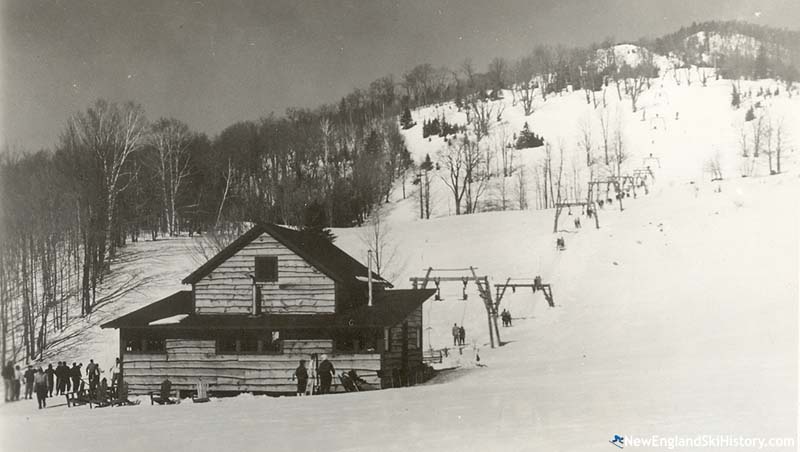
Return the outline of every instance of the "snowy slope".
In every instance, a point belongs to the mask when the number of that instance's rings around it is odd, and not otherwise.
[[[548,229],[550,213],[534,211],[493,213],[412,223],[393,231],[408,264],[403,275],[417,273],[422,266],[474,264],[495,279],[538,272],[554,285],[557,307],[550,309],[541,297],[520,292],[507,298],[513,312],[527,316],[501,332],[508,345],[493,351],[485,347],[485,319],[474,289],[468,302],[455,301],[460,287],[444,295],[451,300],[426,303],[425,319],[439,334],[465,309],[464,322],[487,367],[470,367],[446,374],[423,387],[302,399],[249,397],[221,400],[204,405],[183,404],[172,407],[142,406],[99,410],[57,407],[38,414],[29,401],[0,408],[5,450],[45,450],[64,443],[78,450],[138,450],[156,444],[164,450],[191,451],[218,450],[221,443],[229,450],[452,450],[599,450],[614,433],[638,436],[716,434],[794,437],[797,387],[798,212],[795,206],[800,186],[796,173],[773,177],[722,182],[722,192],[677,185],[632,202],[626,212],[605,211],[603,229],[586,228],[567,236],[567,251],[555,253]],[[360,248],[357,230],[336,230],[340,244],[356,254]],[[433,337],[436,346],[447,342],[446,333]],[[86,425],[92,425],[92,442],[86,442]]]
[[[409,199],[401,199],[399,186],[388,208],[389,238],[397,254],[389,269],[396,287],[410,288],[409,277],[423,275],[425,267],[474,267],[494,281],[539,275],[553,286],[557,307],[549,308],[540,294],[507,292],[502,304],[515,315],[515,326],[501,331],[505,347],[489,350],[485,312],[474,285],[469,286],[469,299],[461,302],[461,284],[441,286],[445,301],[425,303],[425,346],[444,347],[450,343],[449,329],[454,322],[465,325],[469,344],[458,370],[446,372],[424,387],[301,399],[242,396],[201,405],[186,403],[172,407],[141,406],[100,410],[58,407],[38,413],[31,402],[0,406],[2,450],[47,450],[65,443],[75,450],[138,450],[154,447],[178,451],[233,450],[492,450],[598,450],[615,434],[643,436],[713,434],[796,437],[797,385],[798,216],[797,201],[800,190],[795,151],[800,132],[800,96],[789,97],[783,86],[778,97],[756,98],[759,87],[777,88],[776,81],[742,82],[743,108],[730,108],[731,81],[709,79],[703,88],[697,68],[666,73],[643,94],[636,114],[611,86],[605,94],[609,116],[622,122],[628,153],[627,170],[643,166],[651,154],[659,160],[652,194],[627,201],[624,213],[608,206],[600,212],[602,229],[596,230],[585,217],[581,231],[573,228],[566,211],[559,235],[552,235],[552,210],[490,212],[456,217],[448,192],[438,175],[433,175],[433,219],[419,221],[415,189],[409,183]],[[86,361],[92,357],[107,369],[118,351],[116,331],[101,331],[97,325],[183,288],[179,281],[198,265],[193,239],[181,238],[152,243],[144,242],[127,247],[101,295],[109,298],[86,322],[65,333],[49,360]],[[584,159],[576,145],[582,120],[592,123],[596,158],[600,158],[599,114],[579,91],[537,100],[535,112],[526,119],[507,91],[501,121],[494,126],[486,145],[521,129],[524,122],[564,152],[565,168]],[[755,112],[784,120],[784,175],[766,176],[765,157],[758,159],[751,177],[741,179],[742,165],[737,139],[746,108],[760,101],[764,107]],[[442,139],[423,140],[419,125],[403,133],[417,162],[441,149]],[[364,229],[336,229],[337,244],[358,258],[365,258]],[[450,122],[465,123],[464,113],[448,103],[412,112],[416,121],[444,114]],[[542,158],[542,148],[518,150],[515,161],[533,171]],[[703,165],[718,153],[726,180],[712,183]],[[567,251],[555,251],[556,236],[565,236]],[[114,289],[128,284],[130,291],[112,296]],[[476,352],[487,367],[475,367]],[[86,440],[86,426],[92,426],[92,442]]]
[[[526,123],[552,146],[554,160],[563,149],[565,174],[577,170],[585,194],[585,183],[590,177],[580,143],[583,129],[588,127],[593,145],[592,158],[600,164],[595,166],[598,173],[611,173],[611,168],[605,166],[602,140],[601,115],[610,125],[609,136],[613,138],[613,130],[620,124],[627,159],[622,166],[622,172],[630,174],[634,169],[651,166],[660,185],[689,182],[704,183],[712,179],[706,168],[709,160],[718,157],[724,177],[739,177],[745,173],[756,176],[768,174],[767,159],[763,153],[759,159],[741,157],[741,142],[742,129],[751,150],[753,138],[752,122],[744,122],[747,109],[758,104],[756,115],[765,118],[763,124],[783,124],[783,162],[790,166],[796,157],[795,150],[800,142],[800,88],[795,84],[791,94],[786,91],[785,85],[772,80],[746,81],[716,80],[713,69],[694,67],[661,72],[637,102],[638,111],[634,113],[629,99],[623,94],[621,101],[613,83],[596,94],[599,107],[587,104],[584,91],[549,95],[546,101],[536,96],[534,113],[525,118],[521,104],[515,105],[510,91],[492,105],[495,112],[502,110],[501,121],[494,121],[488,137],[481,140],[481,149],[490,151],[496,166],[500,159],[496,143],[510,142]],[[415,160],[420,163],[428,153],[433,160],[447,144],[439,137],[422,138],[421,125],[423,120],[444,116],[449,123],[466,124],[466,114],[450,102],[417,110],[411,113],[418,125],[403,132]],[[432,216],[454,215],[455,211],[451,195],[443,180],[448,175],[442,170],[434,172],[431,186]],[[530,205],[536,197],[533,173],[544,159],[544,147],[515,151],[516,167],[524,167],[527,177],[527,197]],[[419,216],[418,200],[414,192],[406,199],[391,207],[391,221],[410,221]],[[498,194],[498,185],[504,178],[493,178],[484,197],[484,205]],[[731,108],[731,94],[734,83],[744,95],[739,109]],[[505,181],[512,198],[516,179],[509,177]],[[760,89],[774,92],[778,88],[779,96],[758,96]],[[400,198],[401,190],[395,189],[395,197]],[[705,74],[706,86],[701,83]]]

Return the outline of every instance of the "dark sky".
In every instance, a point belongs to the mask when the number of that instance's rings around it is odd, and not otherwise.
[[[518,57],[539,43],[585,44],[611,36],[620,41],[665,34],[697,20],[738,19],[794,29],[800,24],[800,0],[508,0],[346,1],[267,0],[187,1],[163,0],[6,0],[2,2],[2,129],[0,143],[15,149],[34,149],[53,146],[68,116],[101,97],[116,101],[133,100],[143,104],[150,119],[171,115],[188,123],[192,128],[213,135],[237,120],[252,119],[290,106],[311,107],[333,100],[386,74],[399,74],[422,62],[454,67],[468,56],[483,70],[493,56]]]

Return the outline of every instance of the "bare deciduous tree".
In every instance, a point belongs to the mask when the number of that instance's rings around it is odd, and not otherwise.
[[[189,147],[192,138],[192,134],[187,125],[175,119],[161,118],[152,125],[149,137],[149,141],[154,157],[153,166],[160,179],[164,214],[167,224],[167,230],[171,237],[176,234],[179,226],[176,203],[184,180],[190,174],[189,167],[190,158]]]
[[[465,202],[465,213],[472,213],[476,211],[478,202],[486,187],[486,174],[481,169],[484,163],[484,159],[479,147],[479,143],[470,139],[469,135],[465,134],[450,142],[439,153],[439,160],[448,175],[440,176],[452,193],[456,211],[456,215],[460,215],[462,202]]]
[[[775,132],[775,145],[776,167],[776,173],[781,173],[781,158],[783,142],[783,135],[784,125],[783,118],[780,118],[774,128]]]
[[[717,150],[706,162],[705,165],[705,170],[710,173],[713,181],[718,181],[723,179],[722,167],[721,162],[720,154]]]
[[[528,56],[523,58],[515,65],[515,87],[514,91],[518,93],[519,99],[522,104],[524,115],[528,116],[533,113],[534,89],[533,78],[535,70],[534,62],[532,56]]]
[[[478,143],[489,134],[492,123],[492,117],[494,110],[493,104],[489,101],[477,98],[474,95],[470,102],[470,109],[472,114],[470,115],[469,120],[473,127],[473,132],[475,136]]]
[[[394,242],[392,236],[392,230],[388,221],[386,221],[386,210],[379,205],[369,218],[365,227],[360,230],[360,238],[362,242],[373,254],[376,273],[386,280],[391,282],[397,275],[393,267],[397,254],[397,246]]]
[[[760,154],[761,148],[762,139],[764,135],[764,115],[759,113],[756,118],[751,121],[753,152],[753,157],[758,158]]]
[[[613,136],[613,142],[614,160],[616,168],[616,175],[621,177],[621,165],[628,157],[625,142],[624,130],[622,124],[621,114],[618,114]]]
[[[527,177],[524,165],[520,165],[516,172],[516,191],[518,204],[520,210],[525,210],[528,208],[527,193]]]
[[[609,165],[609,152],[610,130],[610,124],[609,109],[604,106],[604,107],[598,110],[598,114],[600,125],[603,149],[604,153],[604,159],[605,165]]]
[[[592,135],[592,128],[591,117],[585,116],[578,122],[578,146],[584,150],[586,158],[586,166],[589,167],[593,164],[592,153],[593,144]]]

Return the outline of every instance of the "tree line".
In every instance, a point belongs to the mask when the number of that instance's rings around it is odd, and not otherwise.
[[[469,58],[454,69],[421,63],[395,79],[388,75],[344,96],[339,102],[312,109],[295,109],[229,125],[213,138],[172,117],[149,120],[142,105],[99,100],[68,118],[53,149],[18,155],[4,154],[0,162],[1,213],[0,222],[0,325],[2,329],[2,361],[9,356],[35,359],[48,345],[48,334],[66,329],[72,320],[89,314],[98,307],[97,289],[111,270],[111,263],[119,248],[145,234],[152,240],[184,233],[227,231],[245,222],[272,221],[317,230],[362,224],[381,203],[388,202],[397,178],[406,197],[405,174],[417,169],[416,183],[420,185],[420,217],[430,217],[429,183],[434,164],[428,155],[424,162],[413,162],[399,129],[414,127],[409,109],[450,100],[467,112],[469,135],[463,125],[447,124],[443,119],[425,123],[423,133],[444,136],[448,143],[435,162],[449,170],[449,179],[443,181],[452,191],[456,213],[473,213],[492,173],[492,158],[501,155],[503,177],[515,174],[520,207],[527,206],[525,169],[514,171],[512,145],[516,138],[487,143],[490,125],[501,120],[503,103],[493,103],[506,89],[528,117],[534,110],[534,94],[544,99],[571,87],[585,92],[587,102],[598,106],[597,92],[611,85],[630,98],[634,112],[637,98],[655,72],[651,53],[635,68],[613,58],[613,52],[598,52],[613,45],[612,39],[585,47],[537,46],[517,60],[493,58],[482,73]],[[531,173],[541,199],[535,199],[536,206],[552,206],[560,190],[561,166],[554,172],[549,148],[545,166]],[[683,37],[692,31],[688,29],[660,39],[641,43],[657,51],[685,48]],[[754,58],[790,65],[795,61],[764,49]],[[605,164],[622,161],[622,152],[605,145]],[[782,44],[793,36],[776,32],[763,38]],[[541,144],[541,138],[521,132],[529,140],[519,146]],[[796,55],[796,47],[789,46],[789,56]]]

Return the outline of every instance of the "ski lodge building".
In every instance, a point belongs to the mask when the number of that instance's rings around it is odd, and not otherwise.
[[[369,281],[367,268],[327,240],[271,224],[259,224],[240,237],[184,279],[191,287],[100,326],[119,329],[122,376],[132,394],[141,394],[158,391],[162,381],[168,377],[173,387],[185,394],[195,390],[199,382],[208,383],[208,391],[219,393],[252,392],[275,394],[295,393],[295,385],[290,379],[301,358],[311,370],[316,356],[326,354],[335,367],[337,375],[353,369],[371,385],[381,388],[407,384],[418,380],[423,368],[422,358],[423,304],[435,290],[390,290],[391,285],[372,272],[372,294],[368,291]],[[331,391],[344,391],[336,377]]]

